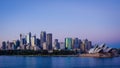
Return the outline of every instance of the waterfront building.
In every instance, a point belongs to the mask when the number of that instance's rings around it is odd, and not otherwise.
[[[35,37],[33,35],[31,38],[31,46],[34,47],[35,45]]]
[[[102,45],[97,45],[92,48],[87,52],[90,53],[107,53],[111,52],[113,48],[110,48],[105,45],[106,44],[100,44]]]
[[[87,40],[88,39],[86,39],[82,41],[81,47],[81,51],[84,52],[88,52],[90,48],[91,50],[92,46],[92,42]]]
[[[21,43],[23,43],[22,40],[22,34],[20,34],[20,46],[24,45]]]
[[[72,39],[72,49],[74,49],[74,45],[75,43],[74,39]]]
[[[30,45],[31,47],[31,33],[30,31],[27,35],[26,39],[27,41],[27,45]]]
[[[47,50],[47,43],[45,41],[43,44],[43,50]]]
[[[13,42],[10,42],[9,50],[14,50],[15,48],[15,46]]]
[[[4,40],[2,43],[2,50],[6,50],[7,46],[6,42]]]
[[[41,41],[38,37],[36,40],[36,46],[37,46],[41,49],[42,49],[41,45]]]
[[[65,50],[65,43],[64,42],[60,42],[60,50]]]
[[[53,34],[49,33],[47,35],[47,40],[46,41],[48,50],[52,50],[53,49],[52,46],[52,35]]]
[[[87,50],[90,50],[92,47],[92,43],[93,42],[89,41],[88,42]]]
[[[16,41],[15,49],[21,49],[19,48],[20,46],[20,42],[21,41],[17,40]]]
[[[36,46],[37,42],[36,39],[36,35],[35,35],[31,37],[31,44],[30,49],[33,50],[38,50],[39,48],[40,47]]]
[[[45,31],[41,31],[40,37],[41,43],[41,47],[43,47],[43,43],[46,42],[46,32]]]
[[[70,50],[72,49],[72,38],[65,38],[65,49]]]
[[[79,40],[80,39],[76,38],[74,40],[74,49],[79,49]]]
[[[55,38],[54,43],[54,49],[56,50],[60,49],[60,45],[57,38],[56,40]]]

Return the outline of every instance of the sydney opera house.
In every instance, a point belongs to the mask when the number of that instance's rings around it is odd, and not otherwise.
[[[113,57],[118,56],[117,52],[113,52],[114,49],[109,47],[104,44],[100,44],[102,45],[97,45],[89,50],[88,53],[84,54],[80,54],[79,56],[84,57]]]
[[[88,53],[92,54],[93,53],[108,53],[113,50],[112,49],[112,48],[107,47],[105,44],[102,44],[98,46],[97,44],[94,48],[92,48],[90,49]]]

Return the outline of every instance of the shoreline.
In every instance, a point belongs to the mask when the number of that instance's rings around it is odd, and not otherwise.
[[[100,58],[107,58],[120,57],[120,55],[118,56],[105,55],[104,53],[104,55],[102,54],[103,55],[96,53],[98,54],[85,54],[73,55],[0,55],[1,56],[17,56],[30,57],[87,57]]]
[[[1,56],[25,56],[32,57],[36,56],[45,57],[80,57],[77,55],[0,55]]]
[[[102,53],[95,53],[93,54],[81,54],[78,56],[83,57],[90,57],[103,58],[109,58],[116,57],[120,57],[120,55],[113,55],[110,53],[104,53],[106,54]]]

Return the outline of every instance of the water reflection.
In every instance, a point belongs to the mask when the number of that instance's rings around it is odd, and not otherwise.
[[[0,68],[102,68],[100,67],[105,68],[119,68],[120,66],[120,57],[112,58],[95,58],[79,57],[31,57],[15,56],[0,56]]]

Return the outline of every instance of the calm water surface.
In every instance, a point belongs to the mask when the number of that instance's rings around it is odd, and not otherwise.
[[[120,57],[110,58],[95,58],[79,57],[38,57],[40,56],[35,57],[31,57],[17,56],[0,56],[0,68],[120,68]]]

